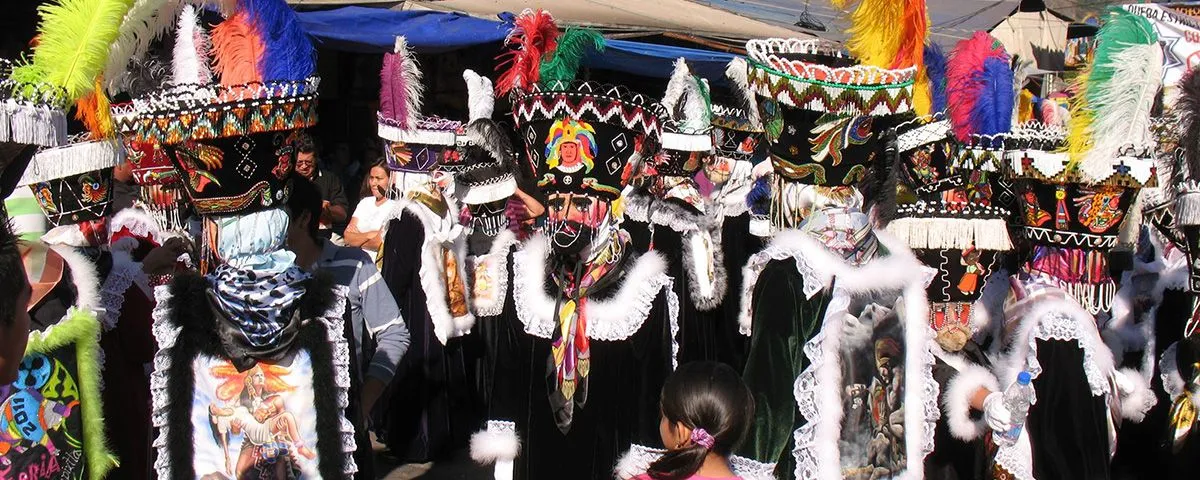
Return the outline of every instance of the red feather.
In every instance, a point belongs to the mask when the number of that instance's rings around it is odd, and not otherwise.
[[[1003,48],[995,39],[985,32],[977,31],[971,38],[960,41],[955,47],[947,64],[946,72],[947,82],[947,106],[955,135],[962,141],[968,141],[972,132],[971,115],[985,85],[981,74],[985,60],[991,57],[1001,57],[1005,55]]]
[[[245,11],[239,11],[212,29],[211,40],[212,42],[215,68],[220,76],[220,83],[228,87],[262,81],[262,75],[259,69],[260,60],[265,52],[264,44],[257,30],[252,26]]]
[[[517,17],[512,30],[504,42],[509,49],[498,57],[497,71],[501,72],[495,84],[495,90],[498,95],[504,95],[514,89],[528,90],[538,82],[540,65],[544,56],[555,50],[559,33],[558,28],[552,16],[547,12],[540,9],[536,11],[527,10]],[[503,70],[507,66],[508,70]]]

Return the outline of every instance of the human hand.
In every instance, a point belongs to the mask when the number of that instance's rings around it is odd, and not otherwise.
[[[171,237],[161,246],[153,249],[143,258],[142,265],[143,272],[150,275],[161,275],[169,273],[173,270],[178,257],[184,253],[188,253],[190,245],[187,241],[179,237]]]
[[[1003,402],[1003,394],[1000,392],[991,392],[984,401],[984,417],[989,427],[996,432],[1005,432],[1011,429],[1012,416]]]

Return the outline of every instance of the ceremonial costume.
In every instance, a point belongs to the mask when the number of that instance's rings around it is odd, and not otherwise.
[[[635,252],[656,251],[667,260],[669,275],[676,279],[675,292],[680,299],[680,361],[715,360],[718,355],[717,330],[720,317],[715,311],[723,302],[726,292],[726,276],[720,246],[720,232],[707,220],[705,202],[694,177],[709,160],[713,150],[711,118],[712,114],[707,84],[691,73],[683,58],[675,61],[675,69],[661,103],[671,117],[664,123],[662,150],[646,161],[635,174],[634,187],[623,192],[626,217],[625,228],[629,233]]]
[[[294,14],[281,0],[232,2],[222,22],[207,30],[191,6],[186,6],[178,18],[171,81],[132,100],[132,140],[161,146],[180,176],[186,195],[204,222],[199,274],[180,274],[155,290],[154,334],[158,345],[151,380],[157,458],[153,465],[157,478],[316,478],[344,478],[356,472],[354,428],[344,415],[348,402],[350,353],[344,333],[345,294],[324,275],[311,276],[294,264],[295,254],[283,249],[288,223],[286,204],[298,141],[298,130],[314,125],[318,79],[314,75],[315,55]]]
[[[989,473],[990,461],[984,437],[990,432],[979,411],[972,412],[970,401],[981,388],[995,393],[1001,389],[978,337],[986,334],[987,314],[974,306],[991,274],[995,272],[1004,253],[1012,249],[1006,222],[1009,212],[992,199],[1001,189],[993,186],[1002,169],[1003,135],[1010,129],[1013,102],[984,102],[981,98],[1011,98],[1012,71],[1008,67],[1008,56],[994,45],[994,39],[981,32],[959,43],[948,62],[936,48],[926,48],[924,56],[926,82],[915,87],[928,89],[935,114],[901,125],[897,130],[897,162],[893,170],[897,178],[895,218],[886,227],[906,243],[923,263],[938,270],[926,291],[930,302],[928,322],[936,334],[934,379],[939,383],[941,414],[934,436],[934,450],[925,460],[925,478],[954,479],[982,478]]]
[[[27,309],[32,320],[28,343],[14,383],[0,387],[0,471],[10,478],[103,478],[118,461],[109,453],[101,392],[103,357],[99,347],[101,327],[96,264],[75,247],[98,247],[105,240],[103,218],[108,213],[111,172],[119,153],[116,144],[93,130],[94,138],[67,138],[66,111],[78,100],[92,93],[106,58],[93,52],[103,51],[116,35],[115,27],[103,26],[83,33],[73,28],[99,17],[123,15],[129,5],[107,5],[102,2],[76,2],[70,5],[48,4],[40,8],[39,42],[31,57],[3,66],[3,106],[0,110],[0,140],[4,154],[3,193],[7,196],[15,185],[30,187],[39,206],[56,228],[41,241],[24,242],[19,248],[32,292]],[[88,101],[80,101],[75,113],[82,118],[92,113]]]
[[[731,463],[742,478],[868,478],[901,474],[922,478],[924,457],[933,448],[937,385],[932,375],[934,361],[925,291],[933,275],[900,240],[873,228],[865,211],[882,198],[884,158],[894,153],[896,139],[890,131],[912,109],[914,80],[921,55],[918,40],[916,49],[899,47],[898,42],[924,38],[924,11],[907,13],[915,17],[872,19],[880,25],[904,25],[892,45],[880,37],[864,41],[870,27],[860,21],[887,12],[872,12],[865,2],[857,8],[850,47],[858,60],[821,41],[790,39],[751,40],[747,43],[749,88],[757,95],[773,170],[767,211],[775,238],[745,266],[740,327],[751,337],[744,377],[755,397],[755,421],[749,437]]]
[[[414,340],[381,404],[389,406],[382,419],[386,442],[394,454],[406,461],[425,462],[445,452],[448,447],[465,444],[465,437],[475,425],[468,412],[470,401],[465,354],[461,340],[454,340],[470,331],[474,323],[467,296],[464,261],[466,240],[458,223],[459,208],[452,197],[445,195],[438,183],[439,165],[452,154],[460,122],[421,116],[421,74],[402,36],[397,38],[394,51],[386,55],[381,77],[380,110],[378,116],[379,136],[385,140],[385,152],[397,199],[382,229],[381,273],[396,300]]]
[[[1171,133],[1179,150],[1169,150],[1165,160],[1173,163],[1169,177],[1172,187],[1162,214],[1164,229],[1178,249],[1174,256],[1182,265],[1172,262],[1166,264],[1176,267],[1177,275],[1169,275],[1170,270],[1163,270],[1163,299],[1156,312],[1155,337],[1163,351],[1158,364],[1166,399],[1160,398],[1168,405],[1163,419],[1167,422],[1169,451],[1165,472],[1169,478],[1187,478],[1196,474],[1195,459],[1200,450],[1200,437],[1197,433],[1200,408],[1200,338],[1200,321],[1197,316],[1200,310],[1200,223],[1200,136],[1200,76],[1192,69],[1180,82],[1180,95],[1174,108],[1179,121]],[[1156,420],[1151,415],[1146,421]]]
[[[658,430],[658,398],[664,380],[673,367],[678,302],[664,260],[655,251],[636,256],[621,223],[623,216],[620,195],[635,164],[658,150],[664,114],[660,105],[623,87],[573,81],[580,61],[589,49],[604,45],[597,32],[569,28],[561,37],[548,13],[527,11],[519,17],[509,43],[515,45],[512,66],[496,80],[502,94],[514,90],[513,117],[530,162],[537,168],[539,186],[547,197],[548,218],[545,232],[532,236],[513,256],[513,274],[500,337],[512,340],[510,349],[497,352],[496,386],[486,429],[472,438],[472,457],[483,463],[496,462],[497,478],[611,478],[619,455],[635,457],[660,446]]]
[[[1136,371],[1117,371],[1113,352],[1102,342],[1098,323],[1111,315],[1116,281],[1110,267],[1110,250],[1117,246],[1121,226],[1138,227],[1128,213],[1139,188],[1153,185],[1153,143],[1148,118],[1158,86],[1162,52],[1146,19],[1119,11],[1111,13],[1099,34],[1095,61],[1073,101],[1070,135],[1042,125],[1022,125],[1007,136],[1004,163],[1019,205],[1017,216],[1025,247],[1019,252],[1019,271],[1010,277],[1002,324],[992,325],[996,333],[996,373],[1001,385],[1011,384],[1022,370],[1031,373],[1036,396],[1017,444],[998,448],[994,474],[1006,478],[1106,478],[1109,474],[1109,462],[1120,417],[1139,421],[1155,400],[1146,387],[1149,382]],[[1068,153],[1056,153],[1065,145]]]
[[[726,103],[713,102],[712,131],[714,153],[704,170],[705,177],[714,185],[705,202],[706,221],[716,230],[719,226],[719,245],[726,286],[725,298],[717,310],[719,316],[715,330],[717,341],[717,360],[730,365],[740,371],[744,365],[747,339],[739,333],[737,320],[741,305],[738,296],[742,290],[742,269],[751,255],[762,249],[763,239],[750,233],[750,214],[747,198],[755,181],[753,172],[756,162],[762,162],[762,127],[753,93],[748,89],[746,61],[736,57],[728,66],[725,74],[732,84],[735,98]]]

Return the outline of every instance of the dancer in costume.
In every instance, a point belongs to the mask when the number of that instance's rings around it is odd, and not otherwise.
[[[739,57],[729,63],[726,74],[731,83],[734,95],[727,103],[713,103],[712,131],[714,154],[704,169],[704,176],[713,186],[707,197],[705,209],[708,222],[715,228],[719,226],[720,256],[726,277],[726,295],[720,306],[715,332],[717,340],[717,359],[740,371],[744,365],[747,339],[738,332],[737,320],[740,310],[740,299],[736,297],[742,290],[742,268],[751,256],[763,248],[762,238],[749,232],[750,214],[747,199],[755,180],[752,172],[756,162],[762,162],[762,127],[753,93],[749,90],[746,76],[748,71],[745,60]]]
[[[496,462],[497,478],[611,478],[618,456],[636,457],[661,446],[657,429],[659,391],[673,366],[677,303],[664,259],[654,251],[638,256],[622,226],[623,215],[620,194],[634,165],[658,150],[664,111],[659,104],[623,88],[573,81],[581,59],[602,38],[594,33],[569,29],[561,36],[548,12],[527,10],[519,17],[508,43],[514,48],[512,66],[498,78],[499,94],[514,92],[513,115],[529,159],[537,168],[539,185],[548,200],[547,230],[526,241],[514,256],[511,292],[516,314],[503,317],[505,334],[517,342],[510,354],[500,356],[495,383],[498,387],[492,400],[487,429],[472,438],[472,457],[483,463]]]
[[[1168,478],[1187,478],[1195,475],[1195,458],[1200,452],[1200,418],[1200,330],[1200,218],[1200,157],[1200,73],[1193,69],[1184,76],[1179,85],[1179,96],[1174,109],[1179,121],[1173,131],[1180,154],[1168,156],[1167,161],[1174,161],[1169,178],[1172,186],[1168,214],[1175,228],[1164,230],[1176,234],[1176,249],[1168,249],[1168,265],[1175,265],[1169,259],[1178,258],[1182,264],[1179,275],[1173,276],[1164,271],[1164,293],[1155,324],[1156,338],[1164,349],[1159,362],[1162,382],[1166,395],[1167,444],[1169,449],[1165,470]],[[1181,276],[1183,281],[1174,282],[1170,280]]]
[[[707,221],[705,200],[695,180],[696,174],[708,163],[713,151],[712,130],[712,114],[707,84],[691,72],[685,60],[681,58],[675,61],[675,68],[662,100],[670,118],[664,125],[662,150],[640,165],[633,181],[634,186],[623,193],[627,220],[625,225],[636,252],[656,251],[666,258],[670,275],[678,280],[675,293],[681,298],[680,327],[680,361],[715,360],[718,354],[717,333],[719,314],[715,311],[723,302],[726,292],[726,276],[720,246],[720,232]]]
[[[922,478],[925,455],[930,452],[937,411],[929,314],[925,290],[933,275],[900,240],[873,228],[866,211],[882,199],[877,172],[886,172],[885,157],[894,152],[896,139],[890,131],[912,109],[914,76],[921,59],[925,11],[896,11],[893,18],[863,2],[854,13],[849,56],[830,44],[814,40],[780,39],[748,41],[750,89],[757,94],[773,169],[769,213],[775,238],[745,266],[741,326],[751,338],[744,378],[755,394],[756,418],[750,437],[732,461],[742,478],[875,478],[902,475]],[[872,30],[867,18],[890,31]],[[900,33],[889,30],[895,25],[904,26]]]
[[[1153,186],[1154,140],[1150,131],[1150,111],[1159,87],[1162,52],[1147,20],[1119,10],[1113,10],[1098,34],[1095,61],[1077,84],[1069,135],[1041,125],[1021,125],[1007,137],[1004,163],[1020,204],[1017,216],[1024,247],[1018,253],[1020,270],[1009,278],[1009,291],[1003,307],[1003,322],[994,322],[996,375],[1002,386],[1013,382],[1021,370],[1031,373],[1037,400],[1031,407],[1021,436],[1015,445],[998,448],[994,475],[1006,478],[1096,478],[1109,476],[1109,462],[1120,417],[1139,421],[1154,402],[1147,380],[1134,370],[1117,370],[1113,352],[1102,342],[1098,325],[1111,316],[1116,281],[1109,254],[1116,247],[1123,222],[1136,222],[1127,215],[1139,187]]]
[[[289,219],[286,206],[300,131],[315,124],[316,98],[315,53],[291,9],[280,0],[226,2],[223,20],[209,30],[187,6],[176,23],[172,78],[155,90],[133,99],[133,137],[138,141],[160,145],[182,177],[186,194],[204,223],[200,274],[177,274],[168,285],[157,288],[154,332],[158,344],[151,381],[154,425],[157,429],[155,475],[164,478],[346,478],[356,471],[354,429],[343,413],[348,404],[350,354],[343,328],[345,294],[326,274],[310,275],[294,264],[296,255],[284,248]],[[233,421],[241,407],[255,418]]]
[[[993,186],[1001,171],[1004,133],[1009,130],[1013,111],[1012,103],[980,101],[984,98],[1011,98],[1012,73],[1007,56],[988,35],[981,32],[959,43],[948,62],[937,47],[925,47],[924,66],[915,89],[924,89],[936,114],[898,126],[896,177],[897,207],[887,229],[905,242],[924,264],[938,271],[926,291],[930,304],[928,321],[936,334],[934,378],[938,381],[943,412],[936,428],[934,450],[925,460],[925,478],[953,479],[986,478],[991,464],[985,436],[992,431],[989,426],[1006,431],[1011,414],[1004,408],[999,386],[983,347],[987,314],[974,306],[988,277],[997,269],[1004,253],[1012,249],[1006,222],[1009,212],[992,199],[999,189]]]
[[[467,296],[464,258],[467,239],[458,223],[459,210],[455,200],[443,192],[450,178],[439,169],[445,158],[453,153],[459,122],[421,115],[422,74],[403,37],[397,37],[394,51],[386,54],[381,76],[379,136],[385,140],[385,153],[398,200],[384,223],[381,271],[399,306],[414,340],[383,401],[388,409],[382,413],[382,427],[388,448],[403,461],[427,462],[454,446],[463,444],[476,422],[472,417],[466,354],[460,337],[470,331],[474,323]]]

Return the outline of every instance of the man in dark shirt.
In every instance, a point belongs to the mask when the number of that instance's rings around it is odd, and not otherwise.
[[[322,237],[330,238],[336,224],[344,227],[349,216],[348,201],[341,183],[337,176],[319,171],[317,164],[317,149],[311,137],[306,135],[301,139],[296,162],[296,172],[314,183],[320,192],[323,201],[321,216],[319,220],[319,231]]]

